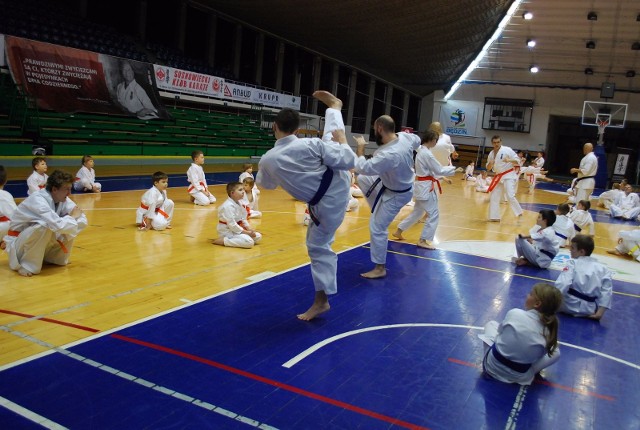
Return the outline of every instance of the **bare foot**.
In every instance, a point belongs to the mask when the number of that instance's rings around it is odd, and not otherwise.
[[[18,269],[18,273],[22,276],[27,277],[31,277],[34,275],[31,272],[21,267]]]
[[[452,184],[453,183],[451,179],[447,178],[443,178],[448,184]]]
[[[0,248],[1,250],[5,250],[6,248],[6,243],[2,240],[0,240]]]
[[[340,110],[343,105],[342,101],[329,92],[320,90],[315,92],[311,95],[315,98],[321,101],[330,108],[332,108]]]
[[[627,254],[624,254],[620,252],[616,249],[613,249],[605,251],[610,254],[618,256],[627,257]]]
[[[419,241],[417,244],[417,246],[425,249],[434,250],[437,248],[427,241],[423,240],[419,240]]]
[[[217,238],[211,242],[213,243],[211,244],[217,245],[224,246],[224,238]]]
[[[529,264],[528,260],[524,258],[521,257],[516,260],[515,263],[518,266],[524,266]]]
[[[323,313],[327,312],[330,308],[329,302],[327,302],[323,304],[318,304],[314,303],[305,313],[297,315],[297,318],[304,321],[309,321],[313,319]]]
[[[405,239],[402,235],[402,230],[398,229],[396,231],[392,233],[392,237],[393,236],[399,240],[403,240]]]
[[[167,225],[166,228],[167,229],[169,230],[173,228],[172,227],[171,225]]]
[[[360,275],[365,278],[372,279],[382,278],[386,276],[386,268],[382,265],[376,265],[376,267],[372,270],[368,272],[364,273]]]

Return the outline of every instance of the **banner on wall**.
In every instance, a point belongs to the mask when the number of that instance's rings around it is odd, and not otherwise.
[[[14,81],[36,100],[38,107],[59,112],[73,112],[77,111],[116,114],[127,114],[144,120],[157,118],[166,119],[171,118],[161,102],[155,82],[152,64],[119,58],[97,53],[9,36],[5,36],[7,62]]]
[[[160,65],[154,65],[154,72],[157,87],[162,90],[197,95],[217,97],[222,97],[222,89],[224,82],[223,78],[212,76],[190,71],[182,70]]]
[[[440,120],[444,133],[452,135],[474,136],[476,129],[478,117],[478,109],[474,107],[470,107],[456,106],[455,103],[449,102],[447,104],[442,106],[440,113]]]
[[[243,102],[255,104],[260,104],[271,107],[282,108],[288,108],[300,110],[301,98],[290,95],[275,92],[237,84],[225,82],[223,86],[223,98]]]

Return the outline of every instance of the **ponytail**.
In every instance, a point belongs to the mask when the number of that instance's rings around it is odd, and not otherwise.
[[[540,320],[545,329],[543,334],[546,340],[546,347],[547,353],[550,357],[557,348],[558,341],[559,321],[556,314],[562,303],[562,295],[560,291],[551,284],[542,283],[534,284],[533,292],[540,302],[540,304],[536,309],[540,315]]]

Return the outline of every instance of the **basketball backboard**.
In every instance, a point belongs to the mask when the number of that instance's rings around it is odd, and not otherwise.
[[[626,104],[595,101],[584,101],[582,115],[582,125],[591,126],[595,126],[601,128],[607,127],[618,128],[624,128],[625,124],[628,105]]]

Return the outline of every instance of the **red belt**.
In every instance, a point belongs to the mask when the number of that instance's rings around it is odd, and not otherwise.
[[[199,184],[204,187],[205,190],[207,190],[207,187],[205,182],[201,181],[200,180]],[[190,192],[196,187],[193,185],[191,185],[188,189],[187,191]]]
[[[21,232],[9,230],[7,234],[9,235],[7,236],[18,237],[20,233]]]
[[[432,181],[432,187],[430,191],[434,191],[434,183],[437,184],[439,191],[440,195],[442,192],[441,186],[439,180],[431,176],[417,176],[416,179],[418,181]]]
[[[0,216],[0,222],[6,222],[11,220],[8,217],[4,216]]]
[[[155,211],[156,213],[160,213],[162,215],[167,219],[169,218],[169,216],[166,212],[159,208],[156,208]],[[149,208],[150,207],[146,205],[142,203],[141,203],[140,207],[145,210],[148,210]]]
[[[514,171],[514,168],[512,168],[499,174],[494,176],[489,187],[487,192],[491,192],[498,184],[499,183],[501,178],[508,173]]]
[[[12,237],[18,237],[21,232],[9,230],[7,234]],[[57,241],[61,248],[64,253],[68,253],[68,250],[62,241],[58,240]]]

